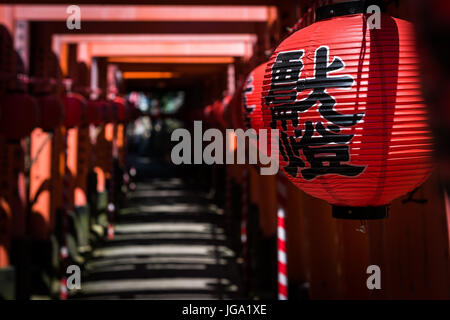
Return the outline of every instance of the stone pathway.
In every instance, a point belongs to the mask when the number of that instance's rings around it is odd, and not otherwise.
[[[239,269],[234,252],[229,248],[224,228],[224,218],[222,210],[213,205],[205,193],[187,185],[180,178],[162,178],[142,180],[136,184],[136,190],[129,196],[129,206],[120,211],[116,226],[114,239],[105,242],[94,250],[83,272],[82,289],[73,297],[83,299],[236,299],[240,298]]]

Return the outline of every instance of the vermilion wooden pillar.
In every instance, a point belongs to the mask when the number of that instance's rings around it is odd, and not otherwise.
[[[10,262],[10,246],[11,240],[12,218],[12,212],[10,207],[8,203],[4,197],[0,196],[0,269],[9,266]]]
[[[264,175],[259,175],[259,194],[260,194],[258,206],[259,208],[259,224],[264,236],[268,237],[272,236],[276,234],[277,226],[277,209],[276,186],[276,176]]]
[[[259,202],[260,195],[259,190],[259,168],[256,166],[249,166],[249,192],[250,190],[249,197],[249,202],[253,204],[258,204]]]
[[[31,203],[30,232],[35,239],[44,240],[48,239],[49,234],[55,231],[56,219],[57,210],[63,207],[63,185],[65,158],[64,141],[64,128],[60,127],[55,129],[52,133],[45,132],[39,128],[32,131],[31,138],[31,144],[30,158],[33,160],[30,171],[30,199]]]
[[[76,153],[76,170],[74,190],[74,203],[76,207],[86,207],[88,203],[87,198],[87,182],[89,170],[93,164],[91,160],[91,142],[89,133],[90,124],[84,123],[76,129],[77,141],[70,144],[74,147],[76,143],[76,151],[74,148],[72,153]],[[85,62],[78,61],[78,45],[72,44],[74,45],[69,45],[68,64],[68,72],[73,81],[72,86],[73,91],[81,94],[86,97],[88,96],[89,80],[89,69]]]
[[[299,284],[307,282],[308,278],[309,267],[307,259],[307,250],[310,243],[305,234],[305,227],[304,214],[302,204],[305,195],[290,182],[286,182],[287,199],[288,199],[286,211],[286,243],[288,267],[288,275],[289,281]]]
[[[240,184],[242,183],[242,165],[233,164],[229,164],[228,166],[227,164],[227,173],[230,177],[235,183]]]
[[[120,123],[116,125],[116,137],[115,139],[117,147],[118,155],[118,159],[119,165],[120,167],[125,169],[126,165],[126,125],[122,123]]]
[[[339,265],[339,240],[336,222],[332,217],[331,212],[331,206],[323,200],[317,199],[303,193],[302,210],[304,214],[304,224],[305,236],[308,240],[307,253],[307,260],[309,264],[308,270],[309,288],[309,297],[312,299],[336,299],[340,298],[339,278],[342,276],[342,266]]]
[[[95,144],[93,148],[95,155],[95,167],[94,169],[97,174],[97,192],[102,193],[106,191],[106,181],[109,177],[109,170],[110,166],[109,161],[109,155],[112,148],[112,143],[106,139],[105,134],[105,125],[100,125],[102,126],[97,127],[98,132]]]
[[[48,241],[50,233],[54,231],[57,210],[63,206],[63,182],[65,159],[64,137],[65,133],[63,127],[56,127],[49,133],[36,128],[32,133],[30,158],[36,161],[31,165],[30,176],[30,199],[32,203],[30,222],[30,231],[35,239]],[[32,84],[31,88],[34,95],[53,94],[60,95],[61,85],[57,83],[62,79],[61,71],[57,57],[51,50],[51,38],[52,30],[48,25],[32,22],[30,26],[30,74],[41,81]]]
[[[346,299],[368,299],[371,295],[371,291],[367,288],[366,281],[369,276],[366,272],[368,266],[370,265],[369,260],[369,247],[368,234],[365,226],[358,220],[338,220],[334,221],[337,228],[336,233],[338,237],[338,254],[339,282],[339,298]]]
[[[387,297],[393,299],[446,299],[450,298],[449,236],[444,194],[440,189],[436,174],[430,178],[416,191],[393,202],[389,214],[389,218],[385,220],[381,229],[382,234],[381,245],[384,251],[384,264],[382,271],[384,288],[387,292]]]
[[[49,133],[44,132],[39,128],[35,128],[31,134],[30,145],[30,157],[32,160],[30,171],[29,184],[30,191],[29,192],[31,208],[30,217],[30,226],[29,230],[30,234],[34,239],[43,240],[47,239],[54,219],[51,214],[51,207],[52,175],[51,165],[52,143],[52,139]]]
[[[12,210],[9,201],[11,197],[11,177],[12,169],[9,154],[10,149],[6,143],[5,139],[0,135],[0,268],[8,266],[10,262],[10,257],[9,253],[11,236],[12,218]]]
[[[78,141],[79,141],[78,137],[79,129],[75,127],[76,128],[67,128],[67,144],[66,149],[67,155],[67,164],[70,181],[69,185],[70,187],[70,191],[68,196],[69,204],[68,204],[70,208],[74,207],[75,203],[75,190],[76,182],[78,174]]]
[[[106,197],[107,192],[106,187],[106,181],[111,178],[112,160],[112,146],[114,131],[114,125],[107,123],[97,127],[97,135],[94,149],[95,151],[95,171],[97,174],[97,191],[102,194],[102,198]],[[97,88],[99,88],[101,93],[99,98],[106,99],[107,93],[107,63],[106,59],[100,58],[96,59],[97,84]]]
[[[74,197],[74,202],[77,207],[82,207],[87,205],[87,184],[88,174],[92,164],[91,161],[92,154],[91,141],[89,135],[89,126],[82,126],[77,129],[77,157],[77,174],[75,178]]]
[[[24,167],[24,154],[20,142],[6,143],[4,138],[0,135],[0,225],[0,242],[2,261],[0,265],[9,263],[10,259],[9,251],[11,248],[11,239],[25,236],[25,205],[26,207],[25,198]]]
[[[61,209],[65,206],[64,201],[65,201],[63,193],[66,192],[64,184],[64,180],[66,160],[65,137],[66,131],[66,127],[60,126],[54,130],[52,140],[51,167],[51,223],[50,228],[51,232],[55,232],[57,210]],[[70,203],[71,197],[68,197]]]

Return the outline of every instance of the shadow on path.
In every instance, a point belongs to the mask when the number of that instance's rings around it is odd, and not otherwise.
[[[185,183],[182,179],[172,177],[168,168],[159,169],[147,164],[145,173],[139,175],[136,185],[136,190],[130,194],[127,208],[122,209],[117,216],[114,239],[106,241],[94,250],[83,273],[82,288],[73,298],[80,299],[241,299],[240,289],[239,269],[234,252],[230,249],[224,229],[224,218],[221,211],[208,198],[205,192]],[[163,176],[156,178],[147,178],[155,172],[164,172]]]

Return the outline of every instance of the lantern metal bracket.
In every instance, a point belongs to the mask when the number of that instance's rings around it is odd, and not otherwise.
[[[367,207],[358,207],[336,206],[332,206],[332,215],[334,218],[341,219],[364,220],[368,220],[383,219],[388,217],[388,210],[387,206]]]
[[[355,14],[365,13],[367,9],[370,5],[376,5],[380,7],[381,13],[385,11],[384,3],[380,0],[361,0],[359,1],[352,1],[323,6],[316,9],[316,22],[322,20],[340,16]]]

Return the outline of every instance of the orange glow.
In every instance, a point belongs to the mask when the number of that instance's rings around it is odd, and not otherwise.
[[[67,130],[67,165],[71,173],[72,177],[76,177],[77,176],[78,152],[78,129],[76,128],[72,128]]]
[[[66,156],[64,148],[60,147],[57,150],[55,147],[55,152],[57,152],[58,161],[59,169],[59,176],[62,177],[65,175],[65,168]],[[61,137],[64,137],[66,133],[66,129],[65,127],[61,127]],[[57,145],[60,146],[61,146],[61,144]]]
[[[67,76],[68,74],[68,46],[65,42],[64,44],[61,44],[61,51],[59,56],[59,60],[61,69],[63,76]]]
[[[236,150],[237,146],[237,138],[234,131],[232,130],[228,132],[229,137],[228,135],[227,141],[229,142],[228,149],[229,152],[232,153]]]
[[[107,59],[109,63],[130,63],[169,64],[227,64],[234,63],[235,58],[231,57],[115,57]]]
[[[117,127],[116,139],[117,147],[119,148],[123,148],[124,146],[124,138],[125,140],[124,133],[124,128],[123,124],[118,124]]]
[[[95,167],[94,170],[97,175],[97,190],[98,192],[102,192],[105,191],[106,179],[104,171],[99,167]]]
[[[124,80],[125,79],[166,79],[179,77],[179,73],[171,72],[124,72],[122,76]]]
[[[78,188],[75,188],[74,197],[75,205],[81,207],[87,205],[87,200],[85,192],[80,188],[76,187]]]
[[[77,61],[82,62],[83,62],[88,66],[90,66],[91,59],[91,55],[89,51],[90,47],[86,44],[88,43],[81,42],[79,44],[78,42],[77,55]]]
[[[0,234],[0,268],[8,266],[10,262],[8,253],[9,249],[9,239],[11,227],[11,220],[12,214],[11,209],[8,203],[4,198],[0,198],[0,210],[6,215],[3,219],[3,226],[6,232],[3,232],[3,234]]]
[[[105,140],[109,142],[112,142],[114,138],[114,124],[110,123],[107,123],[104,130]]]

